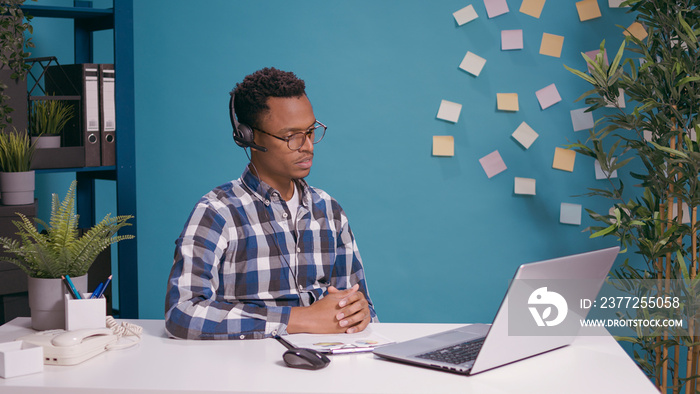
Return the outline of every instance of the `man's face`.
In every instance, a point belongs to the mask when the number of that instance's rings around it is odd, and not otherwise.
[[[258,131],[254,131],[254,137],[257,144],[267,148],[267,152],[261,152],[253,150],[253,162],[260,178],[271,186],[281,191],[288,186],[291,179],[304,178],[309,174],[313,157],[313,143],[307,138],[302,147],[296,151],[289,149],[286,141],[277,139]],[[262,130],[278,137],[284,138],[296,133],[304,132],[314,125],[316,119],[309,99],[305,96],[287,98],[269,97],[267,103],[269,110],[260,120],[258,125]]]

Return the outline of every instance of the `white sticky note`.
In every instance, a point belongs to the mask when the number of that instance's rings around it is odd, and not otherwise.
[[[584,112],[589,108],[582,108],[580,109],[572,110],[570,111],[572,122],[574,132],[593,128],[595,123],[593,117],[593,112]]]
[[[508,169],[497,150],[483,157],[479,161],[486,174],[488,178],[490,178]]]
[[[514,132],[511,136],[527,150],[538,137],[538,133],[535,132],[526,122],[522,122]]]
[[[624,90],[621,88],[619,88],[619,94],[617,100],[617,105],[621,108],[625,108],[626,104],[624,96]],[[611,108],[615,108],[615,103],[609,100],[609,104],[605,107]]]
[[[543,110],[561,101],[562,100],[556,87],[555,84],[551,84],[537,91],[536,94],[541,107]]]
[[[492,18],[509,12],[509,9],[506,0],[484,0],[484,4],[487,12],[488,18]]]
[[[514,194],[532,195],[536,195],[536,180],[531,178],[526,178],[514,177]]]
[[[478,18],[478,15],[474,9],[473,5],[469,5],[453,13],[455,19],[459,26],[461,26],[469,22]]]
[[[608,0],[609,8],[620,8],[620,5],[626,0]],[[627,8],[630,6],[627,6],[623,8]]]
[[[467,52],[460,65],[459,68],[475,76],[479,76],[487,60],[471,52]]]
[[[438,111],[437,118],[455,123],[457,123],[461,112],[462,106],[461,104],[452,102],[446,100],[442,100]]]
[[[653,135],[652,131],[648,130],[643,130],[643,135],[645,140],[648,141],[653,141]]]
[[[607,179],[607,175],[606,175],[605,171],[602,170],[600,163],[596,159],[594,162],[595,176],[597,180]],[[614,170],[611,175],[610,178],[617,178],[617,170]]]
[[[501,50],[514,50],[523,49],[523,32],[522,28],[517,30],[501,30]]]
[[[691,222],[690,217],[690,213],[689,208],[687,203],[683,202],[682,205],[682,223],[686,223],[686,224]],[[672,216],[675,222],[676,221],[677,221],[678,214],[678,210],[677,205],[675,202],[673,205],[673,212]]]
[[[578,204],[561,203],[560,210],[560,222],[566,224],[581,225],[581,218],[582,206]]]

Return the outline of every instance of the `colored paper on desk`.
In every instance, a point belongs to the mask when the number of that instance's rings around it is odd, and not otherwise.
[[[553,168],[569,172],[573,172],[574,168],[576,153],[574,150],[556,147],[555,152],[553,163]]]
[[[497,106],[498,110],[505,111],[519,111],[518,94],[516,93],[497,93]]]
[[[514,50],[523,49],[523,32],[522,28],[517,30],[501,30],[501,50]]]
[[[545,0],[523,0],[519,11],[525,14],[539,19],[545,3]]]
[[[597,180],[609,179],[608,178],[606,172],[602,170],[601,166],[598,160],[595,160],[594,163],[595,176]],[[610,176],[610,178],[617,178],[617,170],[613,170]]]
[[[478,18],[478,15],[474,9],[473,5],[469,5],[453,13],[455,19],[459,26],[461,26],[469,22]]]
[[[648,34],[644,27],[641,23],[637,22],[633,22],[623,33],[626,37],[627,36],[631,35],[640,40],[644,40],[648,35]]]
[[[561,203],[560,210],[560,222],[566,224],[581,225],[581,218],[582,206],[578,204]]]
[[[514,193],[524,195],[536,195],[536,180],[531,178],[526,178],[514,177]]]
[[[581,109],[572,110],[570,111],[572,122],[574,132],[594,128],[594,121],[592,112],[586,112],[587,108],[579,108]]]
[[[379,334],[373,331],[371,323],[366,329],[358,333],[350,334],[290,334],[282,337],[296,347],[314,349],[320,352],[327,353],[340,349],[350,350],[356,348],[359,350],[365,349],[370,352],[372,348],[390,343],[394,343],[394,341]]]
[[[537,91],[536,94],[541,107],[543,110],[548,108],[562,100],[554,83]]]
[[[527,150],[538,137],[538,133],[535,132],[526,122],[522,122],[511,136]]]
[[[437,118],[455,123],[458,121],[461,111],[463,105],[456,103],[445,100],[442,100],[438,111]]]
[[[498,151],[496,150],[488,155],[481,158],[479,161],[486,174],[488,178],[490,178],[506,170],[507,168]]]
[[[432,156],[454,156],[454,136],[433,136],[433,143]]]
[[[558,58],[562,55],[561,54],[564,40],[564,36],[561,36],[547,33],[543,33],[539,54],[555,57]]]
[[[467,52],[460,65],[459,68],[475,76],[479,76],[487,60],[471,52]]]
[[[576,3],[576,7],[578,12],[579,18],[581,22],[601,17],[601,12],[597,0],[583,0]]]
[[[487,12],[488,18],[492,18],[509,12],[509,9],[506,0],[484,0],[484,4]]]

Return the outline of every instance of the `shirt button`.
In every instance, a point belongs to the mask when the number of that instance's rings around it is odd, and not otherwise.
[[[245,339],[245,335],[241,335],[240,334],[239,339]]]
[[[298,252],[296,253],[301,253],[301,248],[297,247],[296,251]]]
[[[304,287],[301,285],[298,286],[299,291],[303,291]]]
[[[288,215],[285,211],[285,213],[283,213],[283,217],[286,218],[288,217]]]
[[[272,336],[277,336],[278,333],[277,330],[273,330],[271,333]]]
[[[267,207],[268,206],[270,205],[270,200],[265,200],[264,203]]]

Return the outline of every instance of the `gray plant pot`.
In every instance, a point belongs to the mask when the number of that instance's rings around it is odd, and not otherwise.
[[[61,135],[43,135],[38,137],[31,137],[32,144],[36,141],[36,149],[42,149],[61,148]]]
[[[33,171],[19,172],[0,172],[0,191],[3,205],[23,205],[32,204],[34,201],[35,179],[35,172]]]
[[[52,279],[36,278],[28,277],[28,294],[31,313],[32,328],[40,331],[52,329],[65,329],[65,306],[64,295],[69,293],[68,289],[60,278]],[[77,289],[81,294],[87,292],[88,280],[88,274],[71,279]]]

